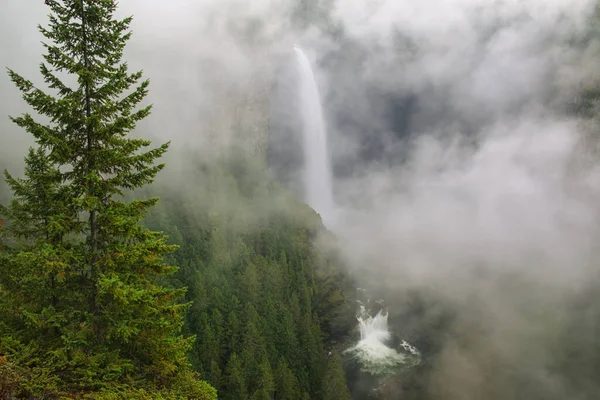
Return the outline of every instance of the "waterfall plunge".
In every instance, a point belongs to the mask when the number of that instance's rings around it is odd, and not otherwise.
[[[375,317],[363,315],[358,318],[360,330],[361,338],[356,346],[348,350],[360,363],[363,371],[368,372],[374,375],[384,375],[390,373],[405,363],[405,356],[399,353],[385,344],[390,338],[387,321],[389,316],[381,310]]]
[[[368,316],[366,318],[358,317],[361,341],[372,341],[383,342],[389,339],[390,334],[388,330],[388,314],[381,311],[374,317]]]
[[[304,155],[304,177],[305,201],[321,215],[322,219],[327,223],[331,220],[334,209],[332,189],[332,175],[328,151],[327,136],[319,91],[311,65],[305,53],[299,47],[294,46],[300,78],[299,80],[300,108],[303,123]]]
[[[357,345],[345,351],[358,361],[362,371],[378,376],[385,375],[393,375],[400,369],[404,367],[413,365],[419,362],[420,356],[418,350],[403,340],[401,345],[405,354],[400,353],[386,344],[389,340],[391,335],[388,329],[388,315],[385,311],[380,311],[373,317],[367,314],[363,306],[361,309],[361,314],[358,318],[361,338]]]

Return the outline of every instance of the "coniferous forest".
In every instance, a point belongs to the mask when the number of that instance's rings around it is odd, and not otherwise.
[[[13,199],[0,209],[2,217],[1,265],[0,390],[1,398],[189,399],[252,399],[340,398],[340,392],[349,399],[337,344],[346,339],[355,319],[347,295],[352,289],[334,251],[317,246],[317,237],[328,234],[316,213],[290,196],[249,160],[240,155],[192,164],[188,185],[197,185],[199,198],[165,194],[158,205],[153,189],[146,189],[165,166],[160,159],[170,146],[130,136],[137,123],[150,115],[151,106],[140,106],[150,87],[140,71],[130,72],[122,54],[128,41],[131,18],[115,18],[116,1],[46,1],[50,11],[50,26],[39,29],[46,41],[40,71],[49,91],[41,90],[16,71],[9,70],[10,78],[31,108],[50,122],[42,123],[29,113],[10,119],[34,138],[36,144],[26,156],[24,178],[4,174]],[[276,196],[279,209],[258,211],[262,204]],[[234,201],[229,208],[210,207],[225,197]],[[64,79],[77,79],[73,87]]]
[[[30,399],[161,400],[328,400],[399,399],[422,400],[591,400],[600,397],[599,287],[600,165],[598,150],[600,79],[594,64],[599,60],[598,3],[594,0],[558,0],[551,5],[529,0],[517,3],[471,0],[430,2],[342,0],[181,2],[96,0],[36,0],[46,19],[0,22],[8,91],[0,84],[0,111],[22,98],[22,110],[0,123],[0,168],[5,169],[0,190],[0,400]],[[32,68],[22,63],[32,51],[4,32],[28,31],[43,43]],[[15,129],[30,149],[16,155],[10,139]],[[183,29],[197,20],[206,24],[204,37]],[[9,15],[24,4],[18,0],[0,6]],[[137,31],[137,6],[149,29]]]

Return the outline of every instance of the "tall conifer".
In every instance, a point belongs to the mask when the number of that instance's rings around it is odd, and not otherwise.
[[[119,398],[151,398],[166,390],[170,398],[215,398],[215,391],[188,371],[187,353],[194,338],[180,335],[186,304],[181,303],[184,289],[174,290],[160,286],[156,281],[177,269],[163,264],[163,256],[174,250],[160,233],[147,230],[139,224],[156,199],[124,201],[125,192],[150,184],[164,165],[155,163],[167,150],[168,143],[150,149],[150,141],[127,136],[138,122],[150,114],[150,106],[138,107],[147,95],[149,82],[142,80],[142,72],[130,73],[126,62],[122,60],[124,47],[131,35],[129,27],[132,18],[116,19],[114,15],[117,5],[116,0],[45,0],[50,12],[48,27],[38,27],[46,39],[44,61],[40,65],[40,71],[49,90],[45,91],[10,69],[10,77],[34,111],[49,122],[43,123],[28,113],[11,120],[34,136],[37,145],[26,159],[25,177],[21,180],[5,174],[16,200],[0,211],[6,222],[0,264],[0,295],[5,296],[0,343],[0,350],[24,377],[17,395],[50,397],[112,392]]]
[[[330,356],[324,379],[323,392],[322,400],[349,400],[352,398],[344,376],[343,363],[339,353],[334,351]]]

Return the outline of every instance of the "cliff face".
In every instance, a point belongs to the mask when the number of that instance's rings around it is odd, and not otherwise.
[[[266,155],[269,143],[270,131],[270,104],[272,80],[272,75],[266,71],[251,78],[250,82],[237,90],[233,95],[234,102],[233,109],[232,128],[238,142],[247,151],[249,155],[254,156],[266,161]]]
[[[258,53],[256,57],[262,59],[260,63],[250,60],[243,60],[248,64],[246,70],[234,71],[223,71],[224,66],[216,63],[211,66],[211,70],[203,76],[206,102],[200,109],[202,125],[200,129],[200,135],[204,138],[202,147],[212,152],[227,152],[233,148],[242,150],[249,155],[257,158],[266,163],[266,157],[270,133],[270,120],[271,90],[274,74],[267,55]]]
[[[298,111],[300,106],[297,91],[297,74],[291,50],[285,61],[279,64],[273,87],[272,95],[271,114],[269,142],[267,158],[272,171],[277,180],[285,183],[286,187],[300,199],[304,190],[303,177],[301,173],[304,161],[303,148],[302,122]]]

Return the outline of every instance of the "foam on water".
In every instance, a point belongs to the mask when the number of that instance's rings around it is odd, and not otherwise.
[[[386,344],[392,338],[388,328],[388,312],[380,311],[373,317],[367,314],[364,307],[361,306],[361,314],[358,318],[361,339],[356,345],[345,352],[358,362],[362,371],[375,375],[392,375],[398,372],[402,368],[407,366],[416,364],[420,358],[418,350],[405,341],[402,342],[401,346],[404,350],[405,354],[399,352]]]

